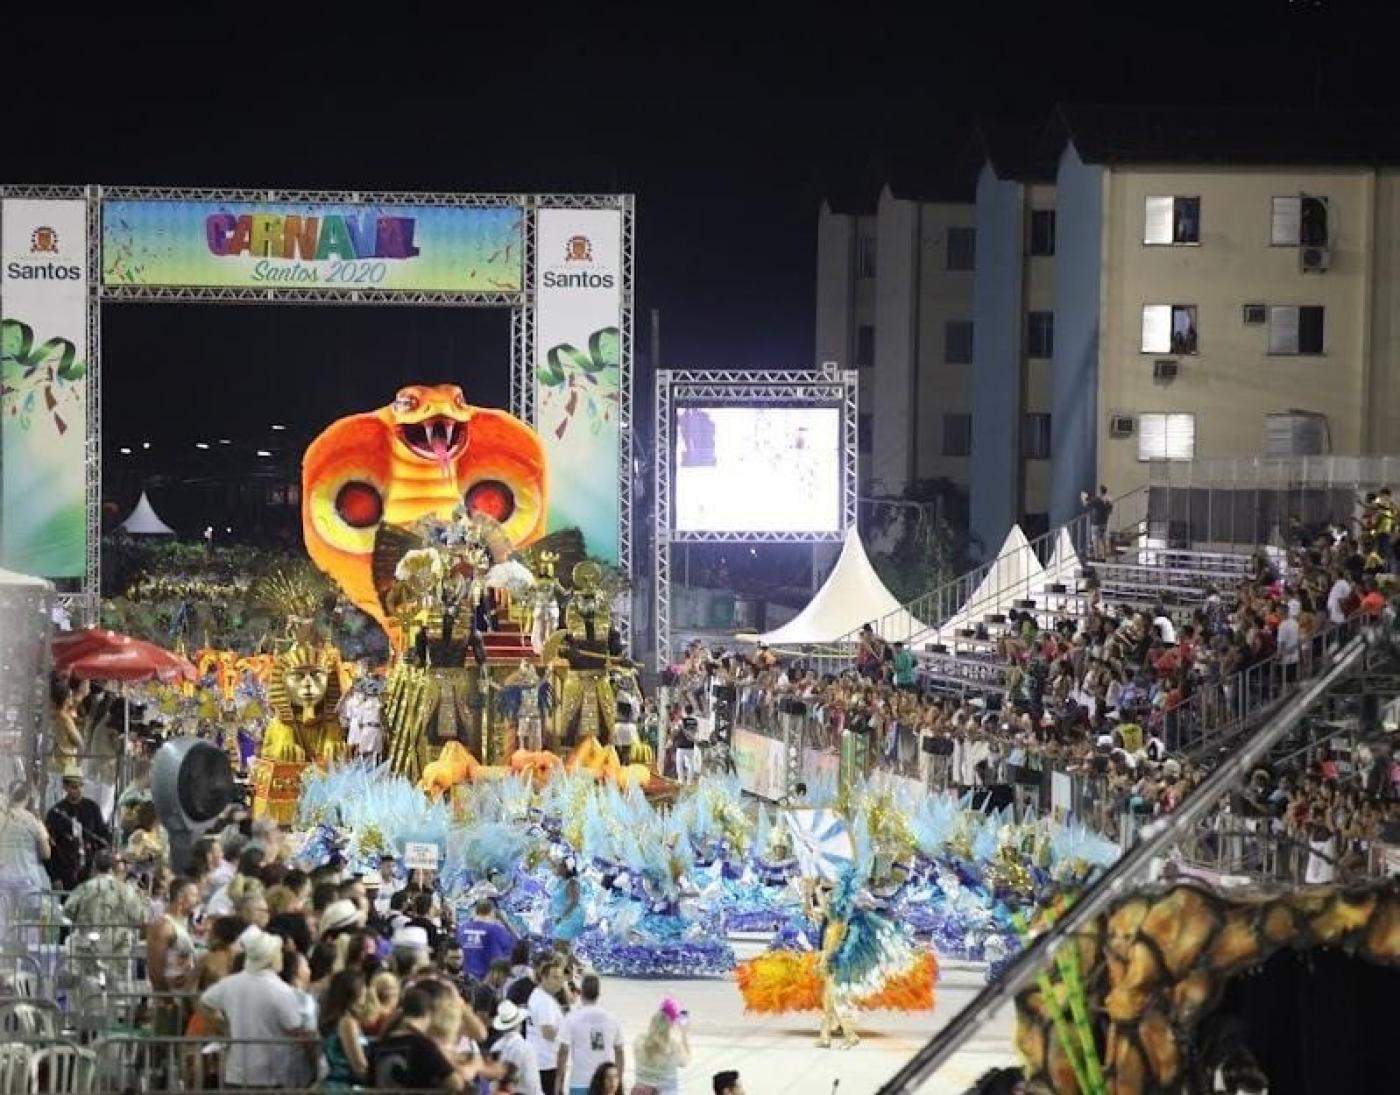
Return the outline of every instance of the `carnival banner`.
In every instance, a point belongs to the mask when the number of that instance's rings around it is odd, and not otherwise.
[[[620,333],[625,290],[622,260],[622,214],[619,210],[543,209],[538,212],[536,236],[536,428],[545,445],[551,477],[550,529],[580,528],[589,555],[613,564],[619,563],[619,471],[621,436],[619,417],[623,398]]]
[[[86,477],[88,296],[87,291],[87,206],[84,200],[6,199],[0,212],[0,431],[0,566],[26,574],[57,579],[82,577],[86,566]]]
[[[379,205],[143,200],[103,202],[103,282],[106,286],[355,290],[401,292],[518,293],[523,288],[522,208],[514,206]]]

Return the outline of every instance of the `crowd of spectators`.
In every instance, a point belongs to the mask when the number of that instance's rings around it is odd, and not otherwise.
[[[1257,552],[1237,579],[1208,584],[1197,598],[1165,596],[1148,606],[1112,603],[1093,564],[1087,566],[1080,591],[1072,591],[1053,606],[1011,608],[1003,622],[976,624],[967,655],[998,667],[1000,688],[983,690],[939,677],[937,659],[921,657],[901,642],[885,642],[869,624],[861,632],[852,663],[842,668],[758,646],[745,651],[716,651],[694,642],[670,677],[681,696],[670,717],[678,725],[682,703],[709,712],[716,694],[733,695],[734,725],[778,734],[782,711],[801,711],[805,747],[834,753],[847,730],[865,738],[869,763],[941,790],[1011,785],[1020,799],[1048,806],[1048,770],[1080,777],[1077,808],[1107,832],[1116,833],[1124,813],[1141,817],[1170,813],[1202,776],[1212,758],[1211,744],[1245,712],[1307,676],[1358,619],[1379,617],[1388,610],[1396,561],[1394,506],[1385,492],[1369,499],[1356,526],[1308,530],[1291,521],[1286,552]],[[1367,794],[1383,819],[1398,796],[1394,779],[1377,779]]]
[[[680,1072],[689,1063],[688,1018],[672,1000],[663,1001],[648,1029],[629,1048],[619,1021],[605,1006],[602,982],[561,946],[537,950],[512,931],[489,896],[481,896],[460,926],[435,889],[431,873],[404,873],[391,854],[371,876],[350,875],[336,856],[310,872],[289,866],[287,842],[277,824],[233,812],[225,830],[196,844],[187,872],[175,877],[164,854],[148,874],[137,875],[116,839],[65,877],[72,890],[56,896],[75,971],[106,992],[141,992],[140,1018],[155,1039],[150,1054],[156,1090],[217,1087],[349,1090],[356,1087],[540,1095],[614,1095],[630,1074],[659,1092],[677,1092]],[[7,891],[0,921],[13,938],[22,894]],[[17,829],[39,860],[46,830],[37,819]],[[200,1054],[178,1038],[226,1043],[222,1054]],[[735,1075],[722,1090],[742,1092]]]

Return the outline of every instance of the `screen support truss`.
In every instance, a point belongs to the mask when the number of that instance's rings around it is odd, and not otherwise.
[[[655,403],[653,580],[655,585],[656,668],[663,673],[673,660],[671,617],[671,548],[676,542],[750,543],[814,543],[841,540],[857,520],[857,473],[858,385],[856,372],[827,361],[818,370],[657,370]],[[673,463],[673,426],[678,406],[696,402],[744,405],[783,404],[838,405],[841,409],[841,519],[838,534],[784,533],[688,533],[682,538],[674,534]]]

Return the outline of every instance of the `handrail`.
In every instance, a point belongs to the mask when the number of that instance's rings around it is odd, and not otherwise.
[[[1188,833],[1224,793],[1247,776],[1254,766],[1282,736],[1290,731],[1332,686],[1349,676],[1376,642],[1380,627],[1351,640],[1327,671],[1298,693],[1278,716],[1257,731],[1241,749],[1184,798],[1177,810],[1145,828],[1142,839],[1090,886],[1054,927],[1040,936],[1010,962],[998,979],[987,986],[881,1087],[876,1095],[911,1095],[946,1062],[963,1042],[1032,981],[1066,943],[1085,929],[1116,900],[1127,893],[1151,861]]]

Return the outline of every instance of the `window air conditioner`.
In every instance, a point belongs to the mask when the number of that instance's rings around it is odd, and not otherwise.
[[[1300,271],[1306,273],[1310,272],[1319,273],[1327,271],[1330,267],[1330,249],[1326,247],[1314,246],[1302,246],[1299,251]]]
[[[1153,377],[1154,381],[1166,383],[1175,379],[1179,371],[1179,364],[1174,360],[1167,359],[1163,360],[1159,359],[1153,362]]]
[[[1127,437],[1133,435],[1135,428],[1135,418],[1130,415],[1113,415],[1110,419],[1110,435],[1116,437]]]

